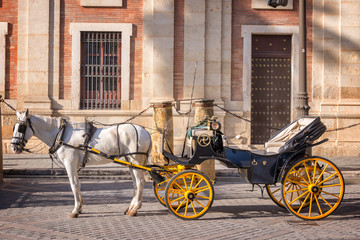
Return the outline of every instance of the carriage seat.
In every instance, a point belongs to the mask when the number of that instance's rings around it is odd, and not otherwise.
[[[279,153],[283,152],[285,146],[286,146],[286,150],[290,150],[288,146],[301,139],[307,139],[311,141],[315,140],[321,136],[325,132],[326,128],[324,124],[321,121],[319,117],[314,117],[308,116],[306,117],[302,117],[296,120],[285,127],[276,134],[265,143],[265,150],[268,152],[274,152]]]
[[[194,153],[195,149],[194,148],[195,146],[193,138],[194,136],[197,137],[203,134],[206,134],[211,137],[214,135],[214,131],[210,130],[209,130],[207,126],[198,126],[200,127],[195,127],[190,129],[187,131],[186,140],[186,150],[185,154],[189,157],[192,157]]]

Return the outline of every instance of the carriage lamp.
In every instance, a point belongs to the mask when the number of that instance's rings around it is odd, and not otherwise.
[[[212,122],[211,125],[211,129],[214,130],[219,130],[221,128],[221,124],[218,122]]]
[[[288,2],[288,0],[268,0],[268,6],[270,6],[276,8],[278,6],[285,6],[283,7],[287,6]]]

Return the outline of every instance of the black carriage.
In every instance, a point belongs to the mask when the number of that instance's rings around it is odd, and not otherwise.
[[[154,192],[160,203],[164,205],[176,216],[183,219],[196,219],[204,215],[210,208],[214,199],[213,181],[204,174],[194,169],[194,167],[209,159],[216,159],[230,168],[236,168],[247,176],[247,181],[254,185],[264,185],[271,199],[279,206],[285,208],[298,217],[303,219],[314,220],[323,218],[335,211],[340,204],[344,195],[345,184],[342,174],[335,164],[325,158],[309,155],[311,147],[324,143],[327,139],[314,143],[325,132],[326,128],[319,117],[302,117],[282,129],[267,142],[264,150],[245,150],[228,147],[223,145],[223,135],[220,129],[220,124],[215,118],[207,119],[198,125],[188,130],[187,135],[187,149],[185,157],[177,157],[167,151],[163,150],[163,155],[175,163],[164,166],[155,170],[163,176],[154,183]]]

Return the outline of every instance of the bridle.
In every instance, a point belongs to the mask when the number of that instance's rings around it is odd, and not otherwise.
[[[27,140],[25,139],[25,135],[28,125],[34,134],[35,132],[32,126],[30,118],[27,118],[26,121],[18,121],[14,126],[13,132],[15,129],[16,124],[18,124],[18,133],[20,133],[20,137],[14,136],[13,137],[11,143],[13,145],[18,146],[19,150],[23,151],[27,151],[29,150],[25,149],[25,144],[26,146]],[[18,141],[13,141],[15,140],[20,140]]]

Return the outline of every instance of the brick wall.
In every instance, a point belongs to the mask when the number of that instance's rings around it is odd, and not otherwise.
[[[18,26],[18,1],[2,0],[0,7],[0,22],[8,22],[8,34],[6,37],[6,53],[5,85],[5,97],[8,98],[15,99],[17,95],[17,85],[16,87],[17,79],[17,58]]]
[[[80,6],[80,0],[69,0],[67,1],[61,1],[61,13],[60,20],[61,24],[60,29],[60,74],[59,93],[60,99],[71,99],[71,74],[72,37],[70,34],[70,23],[75,22],[117,23],[133,23],[133,33],[131,40],[130,79],[130,99],[141,99],[142,95],[142,43],[143,21],[142,11],[143,7],[143,1],[139,0],[123,1],[124,6],[120,8],[85,8]]]
[[[299,23],[298,19],[299,13],[299,1],[294,1],[294,10],[256,10],[251,8],[251,1],[233,0],[232,7],[232,58],[231,91],[231,99],[239,101],[243,100],[242,91],[242,68],[243,64],[242,60],[243,50],[243,40],[241,36],[241,25],[298,25]],[[308,84],[307,84],[309,96],[311,96],[311,75],[312,53],[312,1],[307,0],[307,78]]]

